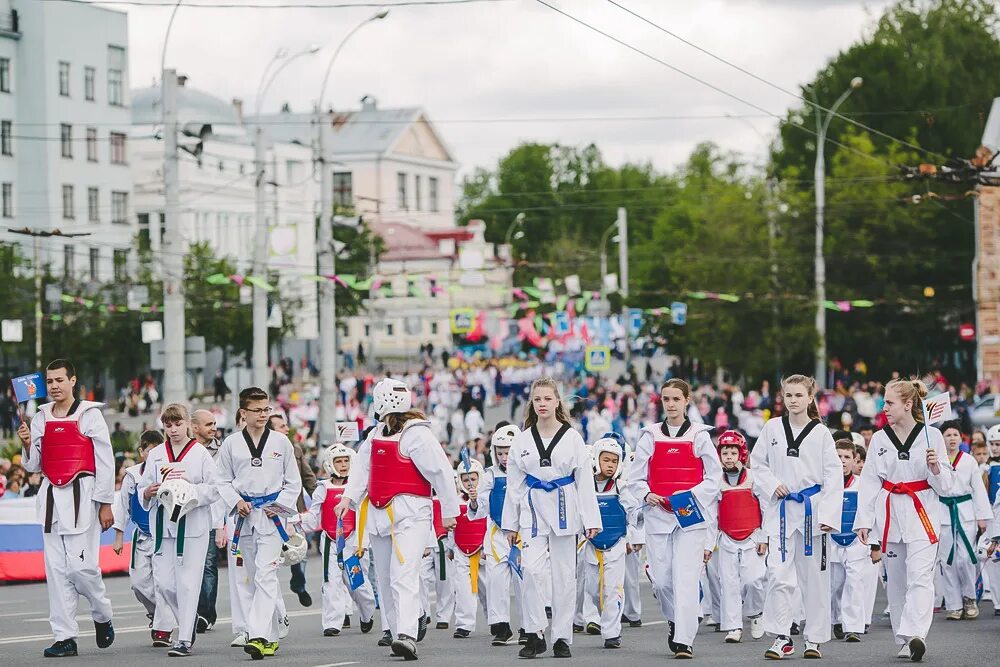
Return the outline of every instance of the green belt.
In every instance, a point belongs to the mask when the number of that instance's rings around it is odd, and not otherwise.
[[[953,539],[952,545],[947,561],[947,565],[952,565],[954,559],[955,547],[958,537],[960,537],[969,555],[970,559],[973,564],[977,563],[976,553],[965,532],[960,519],[959,506],[961,503],[973,500],[971,494],[966,494],[961,496],[945,497],[940,497],[941,502],[947,506],[949,510]]]
[[[178,561],[183,559],[186,527],[186,516],[177,521],[176,549]],[[156,536],[154,553],[160,553],[164,530],[163,521],[164,511],[162,506],[157,507],[156,522]]]

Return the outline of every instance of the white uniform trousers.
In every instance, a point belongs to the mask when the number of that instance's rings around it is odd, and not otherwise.
[[[251,639],[262,638],[270,642],[278,641],[277,615],[278,611],[278,601],[281,596],[277,570],[283,542],[279,533],[261,534],[254,530],[248,532],[245,525],[238,545],[242,558],[242,566],[235,568],[238,572],[229,574],[231,585],[235,581],[237,594],[242,596],[243,613],[245,617],[245,630]],[[234,600],[234,632],[241,631],[237,625],[235,608],[238,603]],[[235,559],[230,558],[230,564]]]
[[[701,581],[702,584],[703,596],[702,600],[703,616],[713,615],[712,616],[717,624],[719,622],[722,614],[721,607],[721,576],[717,550],[716,550],[704,569]]]
[[[587,598],[599,611],[599,621],[602,639],[613,639],[621,636],[621,620],[624,603],[625,553],[624,541],[609,550],[602,552],[603,566],[603,582],[601,575],[601,569],[597,559],[597,552],[589,542],[584,546],[584,552],[586,564],[585,579]]]
[[[79,626],[76,619],[79,597],[84,596],[89,600],[93,621],[103,623],[112,620],[113,612],[110,600],[107,595],[99,564],[99,555],[101,527],[95,517],[90,528],[83,533],[62,535],[51,533],[43,533],[43,540],[46,580],[50,611],[49,619],[54,639],[60,641],[75,638],[79,635]]]
[[[477,603],[483,607],[484,616],[488,617],[487,588],[483,555],[479,553],[480,561],[477,574],[477,592],[473,595],[471,573],[471,557],[456,548],[454,552],[453,564],[454,568],[453,589],[455,593],[455,627],[475,632],[477,615]]]
[[[851,544],[845,547],[830,540],[829,559],[831,586],[831,619],[834,624],[842,624],[844,632],[863,634],[866,623],[865,606],[867,602],[872,564],[870,558],[870,548],[856,538]]]
[[[152,559],[154,544],[153,536],[143,533],[137,529],[133,533],[130,559],[129,574],[131,588],[137,600],[146,610],[147,616],[154,617],[156,612],[156,587],[154,579]],[[157,625],[155,622],[153,627],[172,627],[172,625]]]
[[[163,536],[159,551],[155,552],[152,557],[156,596],[156,608],[162,607],[170,612],[177,621],[177,633],[174,641],[188,641],[193,643],[195,638],[195,625],[205,562],[210,534],[206,532],[202,535],[183,538],[183,559],[179,559],[177,553],[178,541],[175,537]],[[158,627],[154,621],[154,630],[170,631],[172,627]],[[165,614],[154,620],[162,622],[165,620]]]
[[[487,607],[487,620],[490,625],[501,623],[510,623],[511,618],[510,609],[511,590],[513,587],[516,606],[521,616],[522,588],[520,579],[507,562],[505,553],[496,553],[502,560],[497,560],[492,554],[485,556],[483,561],[486,565]]]
[[[551,638],[553,642],[560,639],[571,645],[573,637],[572,627],[575,608],[576,576],[576,550],[578,537],[574,535],[560,536],[549,534],[533,536],[522,536],[522,571],[524,576],[522,600],[523,613],[522,626],[526,632],[542,634],[549,623],[545,613],[546,602],[550,598],[553,615]]]
[[[381,585],[380,605],[386,609],[387,628],[395,638],[402,634],[416,639],[419,620],[423,611],[421,607],[421,576],[420,569],[428,531],[427,521],[405,521],[394,526],[394,537],[370,534],[370,545]]]
[[[625,561],[624,600],[623,615],[631,620],[640,620],[642,611],[641,591],[640,582],[644,578],[643,569],[643,562],[645,555],[645,547],[643,549],[626,554]]]
[[[967,549],[960,535],[953,535],[950,525],[943,525],[941,529],[938,556],[941,568],[941,584],[944,597],[946,610],[962,610],[964,598],[976,599],[976,564],[971,560]],[[962,525],[974,550],[976,547],[976,527],[975,522],[969,521]],[[946,562],[953,547],[954,551],[951,566]]]
[[[871,625],[875,602],[880,580],[883,573],[883,560],[878,563],[874,563],[869,566],[865,574],[864,610],[866,627]]]
[[[981,568],[981,572],[984,582],[984,588],[989,590],[990,597],[993,603],[994,609],[1000,609],[1000,560],[997,556],[1000,551],[999,549],[991,559],[984,561]]]
[[[674,641],[689,646],[693,645],[699,622],[699,589],[700,575],[703,568],[706,533],[704,528],[684,532],[679,529],[667,534],[647,534],[647,556],[654,585],[654,591],[665,619],[674,623]]]
[[[576,580],[577,585],[574,620],[574,624],[584,626],[592,622],[600,624],[600,616],[597,605],[588,593],[587,584],[587,575],[588,567],[586,555],[590,546],[584,541],[578,542],[584,538],[578,537]]]
[[[926,638],[933,619],[934,597],[934,577],[939,544],[931,544],[928,540],[908,543],[888,543],[885,547],[884,561],[886,565],[887,587],[891,621],[897,645],[905,644],[913,637]]]
[[[226,548],[228,565],[227,570],[227,576],[229,581],[231,612],[232,633],[247,633],[247,614],[252,601],[253,591],[253,582],[248,574],[248,570],[243,564],[237,565],[237,561],[243,563],[232,553],[231,542]],[[242,550],[239,557],[242,558]]]
[[[829,566],[823,567],[824,553],[823,537],[816,535],[813,539],[813,552],[811,556],[804,556],[804,539],[801,532],[797,531],[786,537],[786,558],[783,563],[776,539],[770,541],[767,563],[769,576],[764,609],[763,620],[765,632],[774,635],[788,635],[793,621],[798,621],[796,592],[801,591],[801,597],[806,623],[804,634],[805,640],[814,643],[824,643],[831,639],[831,590]]]
[[[422,611],[425,615],[431,615],[432,608],[430,598],[430,591],[435,591],[434,619],[438,623],[450,623],[455,612],[454,569],[454,562],[447,558],[446,549],[444,558],[445,578],[441,579],[441,551],[435,546],[430,549],[429,555],[422,557],[420,569],[420,595]],[[380,599],[383,597],[380,588]]]
[[[363,572],[366,573],[364,583],[355,590],[351,590],[347,574],[337,559],[335,541],[329,539],[325,534],[321,537],[324,554],[328,541],[330,545],[329,558],[324,557],[324,582],[321,589],[322,603],[322,626],[325,630],[329,628],[342,629],[346,615],[350,614],[356,602],[360,613],[360,621],[367,622],[373,618],[375,610],[375,595],[367,574],[369,557],[366,549],[360,560]],[[344,553],[348,558],[352,553]]]
[[[736,542],[725,535],[720,535],[720,545],[709,562],[715,561],[720,577],[719,587],[720,615],[717,619],[720,624],[720,631],[726,632],[737,629],[742,629],[744,616],[757,616],[763,612],[764,598],[767,571],[764,557],[756,553],[757,543],[751,539]]]

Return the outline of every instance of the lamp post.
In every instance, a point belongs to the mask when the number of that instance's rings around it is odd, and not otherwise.
[[[614,222],[605,231],[602,236],[601,241],[599,246],[600,250],[601,287],[601,291],[602,301],[607,299],[606,281],[607,271],[607,258],[606,247],[610,234],[618,228],[618,223]]]
[[[523,238],[524,234],[523,231],[519,231],[514,235],[514,231],[518,226],[522,225],[525,219],[525,213],[519,212],[505,233],[505,245],[510,249],[511,255],[511,263],[513,263],[514,255],[511,246],[512,239],[518,239]]]
[[[335,434],[337,385],[336,380],[337,355],[335,310],[336,306],[335,285],[332,279],[336,270],[335,254],[336,250],[333,242],[331,212],[331,176],[327,164],[327,156],[324,144],[324,125],[322,112],[327,84],[333,65],[344,46],[360,29],[369,23],[383,19],[389,14],[388,10],[380,10],[359,24],[345,36],[332,55],[325,72],[317,102],[315,125],[317,134],[315,145],[314,160],[319,166],[321,177],[321,188],[317,248],[319,263],[319,273],[326,278],[319,283],[319,304],[320,405],[319,426],[319,441],[321,445],[332,441]]]
[[[863,78],[854,76],[848,89],[844,91],[828,111],[825,117],[821,117],[821,109],[814,93],[813,98],[817,129],[817,144],[814,176],[815,184],[816,227],[815,240],[815,266],[816,312],[815,323],[818,341],[815,363],[815,377],[819,388],[825,388],[827,367],[826,324],[825,302],[826,298],[825,281],[825,261],[823,252],[824,238],[825,178],[825,146],[826,136],[831,120],[836,114],[837,110],[852,93],[863,85]]]

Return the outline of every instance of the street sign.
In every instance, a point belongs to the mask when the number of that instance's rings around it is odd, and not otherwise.
[[[671,305],[671,322],[675,325],[682,326],[686,324],[687,311],[687,307],[686,303],[680,302],[673,302]]]
[[[143,321],[141,324],[142,343],[150,343],[162,340],[163,338],[163,329],[162,322],[157,320],[158,321]]]
[[[564,335],[570,333],[571,329],[570,324],[569,313],[565,311],[559,311],[554,314],[554,329],[558,335]]]
[[[126,301],[128,310],[133,311],[141,310],[141,307],[147,304],[149,300],[149,291],[147,286],[134,286],[127,291]]]
[[[974,341],[976,336],[975,326],[971,323],[962,323],[959,328],[959,336],[962,341]]]
[[[594,372],[610,371],[611,363],[611,349],[607,346],[588,346],[585,351],[585,367],[587,371]]]
[[[206,363],[206,349],[204,337],[197,336],[185,338],[185,369],[190,370],[204,369]],[[163,340],[158,340],[150,343],[151,360],[150,364],[151,370],[165,370],[165,345]]]
[[[451,332],[454,334],[464,334],[470,332],[473,328],[476,315],[476,310],[469,308],[460,308],[456,309],[452,309],[450,313],[450,320]]]
[[[0,321],[0,341],[5,342],[23,342],[23,322],[19,319],[12,319],[10,320],[4,320]]]
[[[628,314],[628,327],[630,336],[637,336],[642,329],[643,321],[643,311],[640,309],[629,309]]]

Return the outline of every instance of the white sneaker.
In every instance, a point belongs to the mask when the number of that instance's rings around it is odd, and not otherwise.
[[[740,643],[741,641],[743,632],[742,629],[735,629],[728,632],[725,638],[725,643]]]
[[[901,646],[899,651],[897,654],[897,658],[908,660],[910,659],[910,652],[908,644],[903,644],[905,645]]]
[[[230,644],[231,647],[236,647],[241,648],[245,646],[248,640],[247,634],[243,632],[237,632],[234,636]]]
[[[711,614],[704,616],[703,624],[706,625],[710,626],[714,625],[718,625]]]
[[[763,628],[762,619],[761,615],[750,619],[750,632],[752,639],[757,640],[764,636],[765,632]]]
[[[289,633],[290,621],[287,615],[279,619],[278,626],[278,635],[279,639],[284,639]]]

